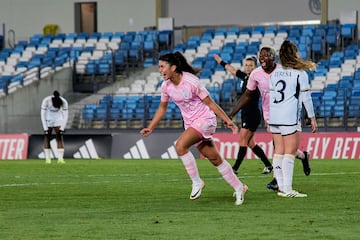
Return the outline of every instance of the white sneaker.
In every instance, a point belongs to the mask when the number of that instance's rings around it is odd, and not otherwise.
[[[51,164],[51,159],[46,159],[45,162],[47,164]]]
[[[245,184],[243,184],[243,187],[238,189],[238,190],[234,192],[233,196],[236,198],[235,205],[239,205],[243,204],[244,200],[245,193],[247,192],[248,188],[249,187]]]
[[[307,194],[296,192],[298,191],[293,190],[291,191],[287,193],[286,193],[279,191],[277,194],[278,196],[292,198],[298,198],[307,197]]]
[[[272,166],[267,166],[269,167],[264,167],[263,172],[262,170],[262,174],[268,174],[272,172],[273,168]]]
[[[192,190],[190,195],[190,199],[192,200],[196,200],[197,199],[201,196],[202,190],[205,186],[204,182],[202,179],[200,183],[193,183],[192,186]]]

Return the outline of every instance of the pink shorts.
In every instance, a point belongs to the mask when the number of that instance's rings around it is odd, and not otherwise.
[[[190,127],[196,130],[201,138],[204,138],[201,140],[212,140],[213,134],[214,134],[216,130],[217,124],[216,118],[211,118],[209,119],[198,119],[192,122],[191,125],[189,125],[185,126],[185,130],[186,129]]]

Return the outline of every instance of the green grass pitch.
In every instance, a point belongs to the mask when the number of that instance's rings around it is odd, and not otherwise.
[[[233,190],[221,177],[215,168],[206,160],[198,160],[199,171],[206,184],[201,198],[195,201],[189,200],[191,183],[180,160],[76,160],[68,159],[66,165],[57,165],[55,160],[50,166],[39,160],[13,161],[0,161],[0,239],[38,240],[43,239],[59,240],[80,239],[126,239],[131,240],[158,239],[202,239],[206,240],[257,239],[358,239],[360,234],[359,226],[360,216],[360,160],[311,160],[312,173],[308,177],[303,174],[300,160],[295,162],[294,189],[308,194],[308,198],[300,199],[287,199],[278,197],[275,193],[264,188],[273,176],[261,174],[263,166],[259,160],[245,160],[240,169],[239,178],[250,187],[242,206],[234,206]]]

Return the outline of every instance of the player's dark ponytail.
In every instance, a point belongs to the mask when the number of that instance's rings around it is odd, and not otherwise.
[[[55,108],[60,108],[63,104],[63,102],[61,98],[60,99],[60,94],[59,92],[55,90],[53,93],[54,98],[53,96],[52,99],[52,103]]]
[[[174,65],[177,67],[175,71],[178,73],[180,73],[184,71],[187,72],[189,72],[196,75],[200,70],[191,66],[187,61],[185,57],[179,52],[174,52],[176,53],[170,53],[160,56],[159,59],[160,60],[168,62],[170,65]]]

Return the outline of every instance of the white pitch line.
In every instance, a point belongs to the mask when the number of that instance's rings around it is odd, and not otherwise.
[[[29,186],[52,185],[78,185],[97,184],[110,183],[113,181],[91,181],[87,182],[61,182],[39,183],[18,183],[0,184],[0,188],[5,187],[25,187]],[[308,177],[315,176],[325,176],[346,175],[359,175],[360,173],[360,172],[337,172],[335,173],[313,173]],[[138,176],[139,174],[121,174],[117,175],[111,174],[113,175],[88,175],[88,177],[121,177]],[[267,175],[243,175],[238,177],[242,178],[261,178],[270,177]],[[161,181],[168,182],[176,182],[189,181],[189,179],[187,178],[182,179],[176,178],[178,179],[169,179],[163,180]],[[123,183],[139,182],[138,180],[136,181],[130,179],[124,180],[124,179],[120,181]],[[224,178],[220,177],[205,177],[205,179],[214,179],[218,180],[218,179],[222,180]],[[140,174],[141,177],[142,176],[148,176],[155,175],[150,173],[148,174]],[[160,175],[171,175],[169,174],[156,174],[157,176]],[[145,178],[144,182],[149,182]],[[299,174],[295,176],[302,176]]]
[[[71,182],[62,183],[58,182],[58,183],[53,182],[49,183],[21,183],[5,184],[1,184],[0,187],[23,187],[32,186],[49,185],[78,185],[85,184],[83,185],[90,184],[110,183],[110,181],[98,181],[96,182],[75,182],[71,183]]]

